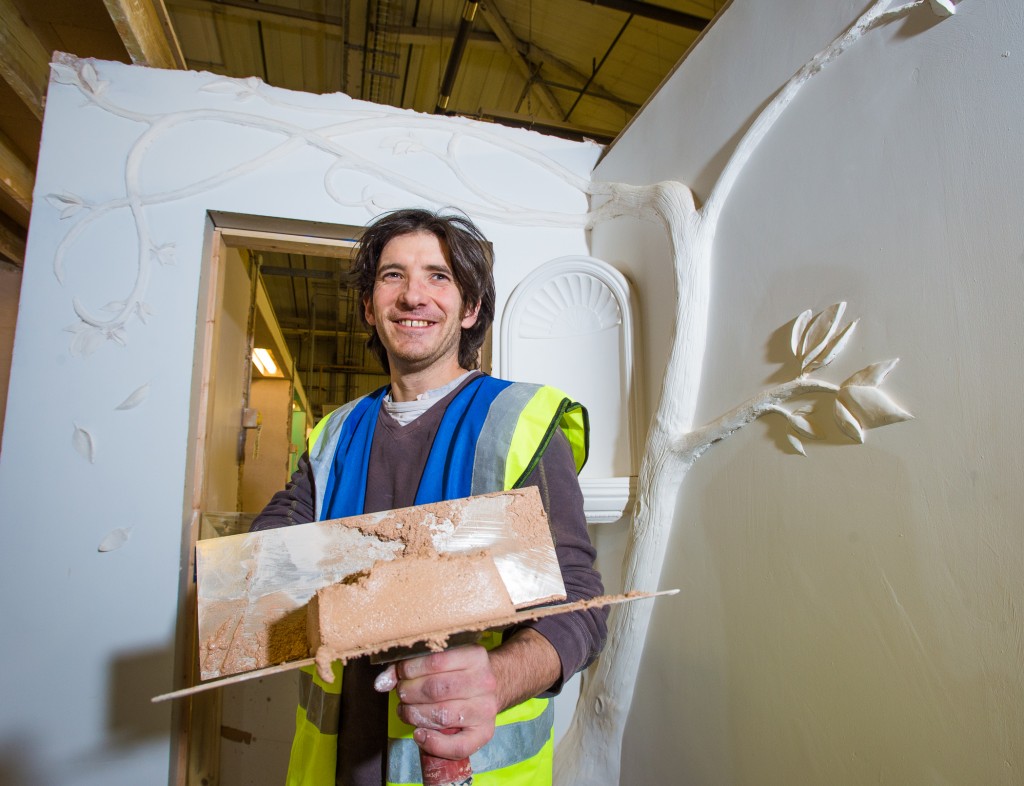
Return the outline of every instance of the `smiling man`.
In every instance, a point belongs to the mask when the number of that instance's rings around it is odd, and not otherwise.
[[[364,232],[352,272],[371,334],[368,344],[390,376],[390,384],[341,407],[318,423],[288,487],[277,494],[254,522],[253,530],[342,517],[532,485],[537,486],[546,510],[569,601],[595,596],[603,591],[587,531],[577,474],[586,459],[588,423],[583,407],[552,387],[499,380],[477,371],[479,351],[494,315],[495,296],[489,243],[467,217],[410,208],[383,215]],[[337,668],[333,685],[321,681],[313,670],[303,674],[287,783],[291,786],[371,786],[420,783],[418,747],[439,758],[472,758],[475,784],[551,784],[553,712],[549,700],[568,678],[591,662],[604,644],[606,611],[602,609],[550,617],[494,636],[484,643],[403,661],[382,671],[362,659]]]

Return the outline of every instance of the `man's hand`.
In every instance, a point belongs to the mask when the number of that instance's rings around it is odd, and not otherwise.
[[[413,737],[423,751],[437,757],[458,760],[475,753],[493,737],[496,716],[500,709],[496,679],[487,650],[480,645],[468,645],[391,664],[375,681],[375,689],[382,692],[397,687],[399,701],[398,714],[401,719],[416,728]],[[441,729],[457,729],[455,734],[442,734]]]
[[[398,716],[416,729],[413,736],[420,748],[430,755],[457,760],[474,754],[494,736],[496,714],[541,693],[558,681],[561,676],[561,663],[552,645],[541,635],[530,629],[523,629],[514,634],[500,646],[490,651],[479,645],[464,646],[391,664],[375,680],[375,690],[385,692],[397,687],[399,701]],[[455,734],[443,734],[440,729],[458,729]]]

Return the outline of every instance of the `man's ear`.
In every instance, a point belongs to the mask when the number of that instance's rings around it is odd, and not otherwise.
[[[468,329],[472,327],[476,324],[480,309],[480,303],[478,302],[474,307],[463,310],[463,317],[461,323],[462,329]]]
[[[372,298],[369,296],[364,296],[363,299],[364,317],[367,324],[375,327],[376,324],[375,317],[372,306]]]

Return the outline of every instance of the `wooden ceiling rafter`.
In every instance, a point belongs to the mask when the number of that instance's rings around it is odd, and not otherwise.
[[[0,131],[0,191],[7,195],[24,213],[24,217],[12,216],[23,226],[27,226],[31,207],[35,176],[29,164],[25,162],[20,153],[16,150],[8,137]]]
[[[589,77],[570,63],[545,49],[528,41],[522,44],[527,48],[526,55],[528,59],[541,61],[543,65],[551,65],[578,82],[582,85],[588,81]],[[590,96],[603,99],[619,107],[631,115],[639,109],[640,104],[623,98],[596,81],[593,81],[587,91]],[[575,92],[579,92],[580,86],[569,86],[557,83],[549,79],[542,80],[550,86]]]
[[[108,13],[133,63],[148,66],[169,69],[186,69],[186,62],[163,0],[103,0]]]
[[[38,120],[42,120],[49,75],[50,54],[29,26],[11,0],[0,0],[0,75],[5,80]]]
[[[537,78],[537,68],[525,56],[520,42],[504,18],[493,3],[485,3],[481,9],[485,21],[499,40],[516,67],[524,77],[528,86],[536,90],[540,101],[552,118],[560,118],[564,112],[556,98],[548,86]]]
[[[0,260],[6,259],[12,263],[18,268],[22,268],[24,264],[26,241],[0,223]]]

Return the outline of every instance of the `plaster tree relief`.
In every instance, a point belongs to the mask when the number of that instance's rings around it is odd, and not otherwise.
[[[862,441],[864,429],[910,417],[877,388],[896,361],[870,365],[838,386],[810,377],[810,372],[825,366],[840,353],[853,327],[840,327],[843,307],[840,303],[816,315],[805,313],[795,320],[793,348],[803,367],[796,379],[766,393],[701,429],[692,428],[706,344],[710,288],[711,252],[722,208],[743,167],[803,86],[874,29],[938,1],[942,15],[955,9],[943,0],[918,0],[903,4],[876,0],[852,25],[801,68],[766,105],[736,145],[704,205],[699,208],[690,189],[677,181],[637,187],[617,183],[591,184],[591,194],[606,200],[592,211],[594,219],[629,216],[658,221],[668,229],[675,275],[676,304],[674,337],[659,403],[649,430],[640,472],[630,538],[624,560],[624,591],[657,589],[681,482],[696,459],[713,443],[771,411],[786,416],[794,433],[791,443],[802,451],[802,438],[816,434],[808,413],[783,407],[802,392],[834,392],[836,417],[847,433]],[[608,646],[584,679],[577,710],[555,756],[555,782],[560,786],[599,786],[619,782],[621,746],[652,611],[650,605],[613,609],[609,622]]]

